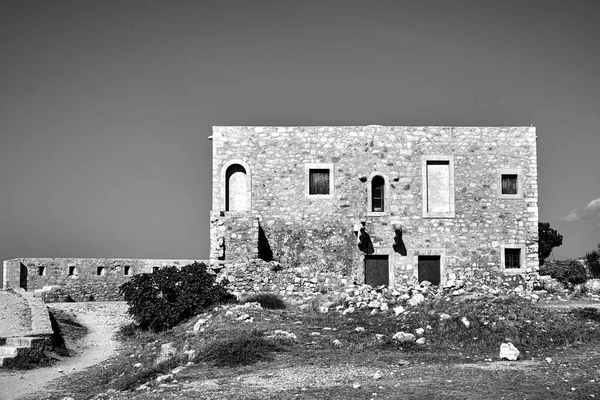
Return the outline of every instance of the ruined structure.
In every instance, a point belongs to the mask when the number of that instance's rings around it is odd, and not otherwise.
[[[212,267],[247,289],[274,289],[275,275],[280,274],[289,292],[326,284],[353,282],[393,286],[416,280],[442,284],[451,279],[469,279],[475,276],[510,276],[534,273],[538,268],[538,206],[536,129],[532,127],[466,127],[339,126],[335,127],[213,127],[213,147],[211,233],[210,263]],[[276,272],[262,273],[257,259],[278,261]]]

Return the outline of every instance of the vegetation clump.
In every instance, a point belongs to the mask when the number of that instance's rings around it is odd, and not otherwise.
[[[273,310],[281,309],[285,309],[286,305],[282,298],[274,294],[270,293],[261,293],[252,295],[244,300],[244,303],[255,302],[259,303],[263,309],[275,309]]]
[[[571,288],[575,285],[582,284],[586,282],[588,278],[586,269],[582,264],[575,260],[568,260],[564,261],[550,261],[541,266],[539,271],[540,275],[550,275],[550,276],[566,286]]]
[[[166,330],[216,304],[236,301],[235,297],[226,290],[227,281],[215,282],[215,276],[209,273],[205,264],[195,262],[180,269],[174,266],[162,268],[151,274],[146,273],[133,276],[129,281],[121,285],[119,289],[129,307],[128,312],[141,329],[145,330],[160,331]]]
[[[209,362],[218,367],[247,365],[255,363],[259,361],[266,361],[272,359],[272,353],[284,351],[287,348],[279,341],[265,337],[263,332],[255,330],[250,333],[243,332],[231,337],[210,342],[203,348],[196,360],[201,361]]]

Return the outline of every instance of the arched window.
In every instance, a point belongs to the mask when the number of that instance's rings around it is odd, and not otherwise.
[[[242,165],[236,164],[232,164],[226,169],[225,200],[225,211],[246,211],[250,209],[249,204],[249,198],[247,180],[248,179],[246,170]]]
[[[371,184],[371,206],[372,204],[371,212],[383,212],[385,211],[384,207],[384,203],[385,193],[384,194],[385,186],[385,179],[381,176],[377,175],[372,179]]]

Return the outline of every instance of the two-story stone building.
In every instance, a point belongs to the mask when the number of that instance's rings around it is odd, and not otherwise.
[[[538,206],[536,129],[532,127],[422,127],[400,126],[262,127],[231,127],[213,127],[213,182],[211,224],[211,263],[214,267],[227,269],[251,259],[280,260],[282,267],[296,270],[339,274],[360,283],[395,285],[415,278],[438,284],[454,278],[468,279],[476,271],[493,271],[500,274],[517,274],[538,270]]]

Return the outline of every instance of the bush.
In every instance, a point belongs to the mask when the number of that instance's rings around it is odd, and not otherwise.
[[[582,264],[575,260],[567,260],[565,261],[554,261],[548,262],[541,266],[539,270],[540,275],[548,275],[562,283],[566,286],[571,287],[578,284],[582,284],[586,282],[588,278],[585,268]]]
[[[599,250],[595,251],[589,252],[585,255],[590,274],[594,278],[600,278],[600,243],[598,246]]]
[[[244,303],[254,302],[258,302],[262,308],[267,309],[285,309],[286,305],[282,299],[278,296],[274,294],[268,293],[263,293],[259,294],[252,295],[244,300]]]
[[[235,301],[235,297],[226,290],[225,286],[228,282],[216,283],[215,276],[208,273],[206,265],[195,262],[180,269],[174,266],[162,268],[152,274],[145,273],[133,276],[130,280],[120,286],[119,291],[129,306],[128,312],[141,329],[146,330],[161,331],[170,328],[215,304]]]
[[[260,361],[272,359],[271,353],[285,350],[285,346],[275,340],[265,338],[262,332],[256,331],[252,331],[250,334],[243,332],[231,338],[226,339],[216,340],[208,344],[200,353],[197,360],[210,362],[219,367],[226,366],[231,366],[248,365]]]

